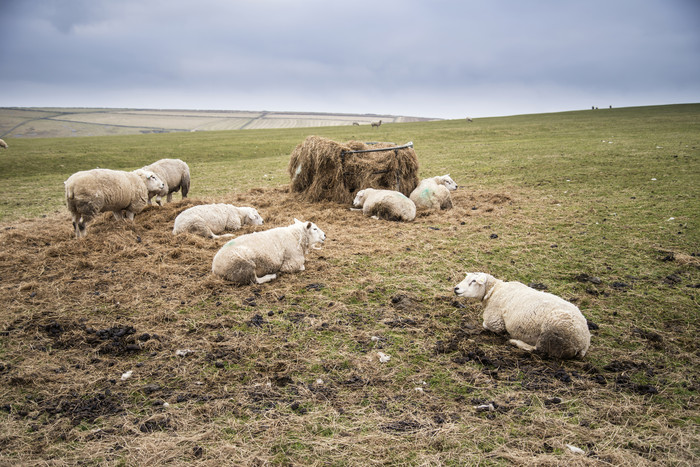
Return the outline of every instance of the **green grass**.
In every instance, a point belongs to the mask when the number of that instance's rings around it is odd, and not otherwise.
[[[294,464],[355,465],[364,461],[398,465],[529,464],[660,464],[691,465],[698,461],[697,404],[700,371],[697,352],[700,233],[700,104],[691,104],[451,121],[383,125],[378,129],[359,127],[183,133],[132,136],[9,140],[10,149],[0,153],[0,219],[3,245],[15,246],[13,234],[26,240],[21,247],[39,258],[51,248],[69,264],[79,255],[86,263],[72,274],[85,277],[87,292],[70,296],[71,286],[47,281],[60,267],[55,261],[27,273],[21,281],[7,280],[20,267],[8,253],[0,257],[5,327],[0,327],[0,363],[12,365],[9,371],[0,370],[0,405],[11,405],[11,413],[0,412],[0,446],[8,446],[0,461],[35,462],[51,453],[68,461],[81,460],[80,449],[113,463],[138,464],[158,455],[162,462],[198,462],[192,449],[204,445],[202,462]],[[347,221],[345,207],[338,207],[340,221],[327,221],[329,240],[300,277],[288,275],[262,287],[229,287],[207,280],[209,269],[193,266],[188,285],[173,285],[176,275],[160,277],[154,269],[143,276],[156,290],[152,293],[125,290],[119,308],[110,299],[109,278],[93,274],[89,254],[77,241],[18,232],[33,217],[64,213],[62,181],[76,171],[97,167],[134,169],[164,157],[179,157],[191,165],[193,198],[230,199],[235,194],[254,204],[253,188],[286,186],[289,154],[309,133],[346,140],[414,142],[422,177],[448,173],[459,183],[459,207],[405,224]],[[466,271],[479,269],[510,280],[544,283],[549,291],[574,301],[596,325],[591,351],[583,362],[561,362],[525,357],[497,336],[480,332],[480,307],[470,302],[456,309],[451,289]],[[47,337],[43,329],[52,319],[101,327],[127,322],[164,335],[162,342],[138,356],[99,356],[114,364],[88,371],[77,367],[88,358],[79,328],[63,340]],[[114,400],[125,394],[125,413],[71,428],[65,417],[41,410],[59,388],[104,390],[102,385],[136,362],[143,364],[125,386],[114,385]],[[139,423],[154,413],[172,417],[160,434],[138,434]],[[163,413],[140,388],[150,382],[165,388],[157,396],[178,409]],[[131,269],[147,268],[138,257],[128,264],[113,256],[118,275],[134,280]],[[503,410],[478,414],[472,407],[494,400]],[[164,269],[178,261],[149,244]],[[566,450],[565,442],[584,448],[592,456],[579,459]],[[173,357],[174,350],[190,346],[198,351],[184,359]],[[51,421],[30,432],[33,412]],[[118,248],[117,237],[108,237],[94,249]],[[257,313],[265,318],[262,328],[246,324]],[[392,355],[388,364],[377,364],[377,350]],[[93,426],[114,430],[91,439]],[[195,249],[202,245],[184,240],[174,246]],[[455,348],[438,353],[437,343],[454,343]],[[571,376],[570,383],[556,379],[557,369]],[[392,302],[403,295],[409,298],[405,309]],[[600,278],[600,284],[580,280],[582,274]],[[106,283],[100,297],[83,298]],[[610,364],[632,365],[619,371],[604,369]],[[658,394],[639,393],[642,386],[654,386]],[[63,424],[71,447],[57,434]],[[256,307],[243,302],[256,293]],[[356,223],[371,229],[359,234]],[[84,383],[72,386],[68,375]],[[325,229],[322,215],[315,221]]]

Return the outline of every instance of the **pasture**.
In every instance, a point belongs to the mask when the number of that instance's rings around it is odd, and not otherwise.
[[[432,120],[427,118],[385,115],[379,116],[371,114],[337,114],[302,112],[238,111],[139,109],[69,108],[0,108],[0,137],[27,138],[42,138],[119,135],[227,130],[292,128],[351,125],[369,125],[380,117],[386,123],[425,121]]]
[[[0,154],[0,465],[513,465],[698,465],[700,454],[700,351],[698,346],[700,269],[700,105],[693,104],[464,120],[325,127],[64,138],[4,138],[11,147]],[[332,202],[306,203],[289,191],[288,162],[294,147],[312,133],[335,140],[413,142],[420,165],[420,178],[449,173],[458,184],[451,210],[418,215],[412,223],[377,221]],[[256,207],[265,220],[264,226],[242,228],[241,234],[292,223],[294,217],[315,222],[329,236],[322,248],[307,255],[306,270],[262,285],[237,287],[211,275],[211,259],[224,242],[171,233],[173,219],[185,208],[208,201]],[[468,271],[482,271],[544,289],[575,303],[590,322],[591,347],[584,360],[561,361],[528,354],[507,344],[507,337],[482,330],[480,305],[454,296],[452,290]],[[189,199],[142,211],[133,224],[116,221],[109,213],[98,216],[85,240],[76,241],[63,200],[63,181],[75,171],[98,167],[133,170],[163,157],[178,157],[189,163],[193,179]],[[380,362],[379,351],[391,358]]]

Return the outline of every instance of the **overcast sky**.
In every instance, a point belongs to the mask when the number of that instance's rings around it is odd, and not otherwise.
[[[157,0],[0,0],[0,107],[34,106],[252,110],[368,113],[447,118],[495,116],[608,107],[700,102],[700,0]]]

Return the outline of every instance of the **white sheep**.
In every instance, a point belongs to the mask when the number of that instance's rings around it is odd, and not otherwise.
[[[383,190],[367,188],[357,192],[356,196],[352,204],[356,207],[361,207],[364,215],[395,221],[410,221],[414,220],[416,213],[416,207],[413,201],[412,201],[400,192],[391,190]]]
[[[276,278],[279,272],[292,272],[305,270],[305,255],[311,249],[319,249],[326,237],[325,233],[313,223],[300,221],[295,219],[294,224],[284,227],[279,227],[260,232],[256,232],[240,236],[228,242],[218,251],[213,260],[212,267],[212,272],[216,275],[233,282],[238,285],[257,284],[268,282]]]
[[[519,282],[505,282],[485,273],[469,273],[454,289],[456,295],[481,300],[483,307],[483,328],[497,333],[506,332],[512,337],[508,342],[526,351],[535,350],[557,358],[584,358],[590,345],[590,334],[586,319],[575,305],[555,295],[533,289]]]
[[[9,148],[8,144],[2,139],[0,139],[0,146],[1,148],[5,148],[5,149]]]
[[[148,200],[148,204],[152,204],[151,199],[156,195],[156,202],[161,206],[161,197],[167,195],[167,202],[171,202],[173,193],[181,189],[182,198],[186,198],[190,187],[190,171],[188,165],[183,161],[179,159],[162,159],[142,168],[151,171],[158,175],[165,184],[163,189],[153,192],[149,192]]]
[[[72,221],[77,238],[87,236],[87,224],[100,212],[112,211],[116,219],[123,219],[125,213],[129,220],[133,220],[134,215],[142,211],[148,204],[148,192],[163,189],[164,184],[157,175],[152,172],[140,169],[130,172],[106,169],[94,169],[74,173],[64,182],[66,204],[72,216]]]
[[[232,237],[236,234],[216,235],[228,230],[238,230],[244,225],[263,225],[263,219],[253,207],[238,207],[228,204],[218,203],[194,206],[182,211],[176,218],[174,222],[173,233],[175,235],[186,232],[195,234],[209,238]]]
[[[433,177],[422,180],[416,188],[410,193],[410,199],[415,203],[417,210],[449,209],[452,208],[452,201],[450,191],[456,190],[458,186],[448,173],[447,175]]]
[[[371,127],[380,127],[382,123],[382,120],[378,120],[380,121],[375,121],[371,122]]]

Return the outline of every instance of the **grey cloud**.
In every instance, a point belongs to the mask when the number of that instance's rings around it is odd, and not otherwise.
[[[96,106],[117,106],[122,99],[111,97],[138,94],[143,106],[179,100],[207,105],[220,95],[222,105],[245,101],[257,109],[255,98],[269,110],[275,105],[340,106],[332,111],[348,111],[347,106],[377,105],[371,111],[390,113],[406,109],[406,94],[423,106],[408,113],[445,117],[461,113],[464,102],[493,102],[508,94],[510,102],[538,105],[528,97],[550,89],[551,101],[539,108],[578,106],[579,100],[568,96],[632,95],[641,106],[651,96],[697,101],[700,89],[696,78],[700,69],[700,8],[696,2],[679,0],[559,2],[412,0],[330,2],[323,0],[240,0],[235,2],[220,0],[128,0],[117,2],[102,0],[11,0],[5,16],[11,18],[0,32],[0,84],[14,96],[11,105],[45,105],[37,93],[42,89],[63,90],[66,100],[81,93]],[[279,110],[321,110],[313,108]]]

